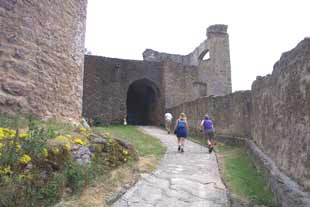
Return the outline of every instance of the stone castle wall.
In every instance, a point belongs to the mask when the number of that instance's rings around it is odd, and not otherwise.
[[[165,95],[165,108],[170,108],[178,105],[185,102],[194,100],[201,96],[200,93],[204,93],[206,96],[206,88],[201,88],[202,92],[199,91],[200,84],[198,84],[198,71],[196,66],[186,66],[175,62],[169,61],[164,61],[163,66],[164,67],[163,74],[163,87]]]
[[[23,113],[31,113],[40,118],[56,118],[60,120],[77,121],[80,119],[82,108],[82,77],[83,79],[84,41],[87,0],[75,0],[27,1],[22,1],[0,0],[0,7],[0,113],[14,114],[19,107]]]
[[[158,88],[161,95],[161,107],[167,108],[211,94],[221,95],[231,93],[231,78],[228,35],[226,25],[212,25],[207,30],[207,35],[208,39],[202,42],[193,52],[186,56],[161,53],[151,50],[147,50],[143,53],[144,61],[126,60],[92,56],[86,56],[85,66],[84,81],[83,114],[87,117],[92,117],[96,116],[100,117],[107,123],[119,123],[126,114],[126,101],[128,88],[134,81],[144,78],[153,81]],[[204,55],[209,52],[211,57],[207,60],[203,60]],[[161,118],[164,114],[157,114],[158,118],[156,123],[160,123]],[[104,96],[101,95],[102,91],[104,91]]]
[[[127,112],[127,108],[126,99],[127,101],[129,87],[136,81],[144,79],[150,80],[158,88],[160,96],[160,112],[155,115],[157,117],[155,122],[158,126],[163,116],[165,108],[169,108],[185,102],[194,100],[202,96],[206,96],[207,90],[206,84],[199,82],[199,72],[197,66],[187,66],[171,61],[155,62],[143,61],[127,60],[87,55],[85,57],[83,103],[83,116],[90,118],[99,117],[106,123],[121,123]]]
[[[253,83],[252,88],[253,115],[254,119],[252,131],[252,136],[257,145],[274,160],[277,165],[287,174],[292,177],[309,190],[310,190],[310,38],[307,38],[301,42],[292,50],[283,54],[280,59],[275,65],[272,74],[265,77],[260,77]]]
[[[126,105],[127,93],[130,85],[136,81],[146,79],[152,82],[158,89],[160,91],[159,96],[159,103],[156,115],[154,118],[153,123],[157,125],[161,122],[163,112],[164,98],[164,94],[162,88],[162,64],[157,62],[140,61],[109,58],[96,56],[86,55],[85,58],[84,83],[83,108],[83,116],[90,118],[100,117],[106,124],[115,123],[121,123],[126,115]]]
[[[167,110],[171,112],[176,119],[182,111],[185,113],[188,119],[189,125],[191,129],[191,133],[199,134],[199,130],[198,126],[206,113],[211,117],[214,122],[217,134],[231,136],[231,135],[239,137],[249,137],[251,134],[251,113],[252,109],[251,98],[251,91],[240,91],[224,96],[216,96],[202,97],[194,101],[187,102]]]
[[[225,96],[211,97],[205,97],[189,102],[180,105],[169,110],[175,116],[184,111],[188,116],[190,127],[195,131],[204,114],[208,113],[214,121],[216,130],[218,134],[249,138],[251,137],[258,147],[274,160],[278,167],[302,186],[309,191],[310,189],[310,39],[308,38],[299,43],[296,48],[282,55],[281,59],[276,63],[272,74],[264,77],[259,77],[253,83],[251,91],[237,92]]]

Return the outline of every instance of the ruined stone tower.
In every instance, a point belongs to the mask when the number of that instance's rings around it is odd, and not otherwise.
[[[87,0],[75,0],[25,1],[0,0],[0,48],[0,113],[5,113],[14,114],[19,107],[23,113],[31,113],[41,118],[56,118],[60,120],[75,121],[79,121],[82,110],[82,100],[84,48],[84,40]]]
[[[207,39],[205,40],[196,48],[192,52],[185,56],[181,55],[162,53],[149,49],[145,50],[142,57],[147,61],[164,62],[169,65],[165,71],[166,73],[163,78],[165,79],[166,102],[165,107],[169,108],[182,103],[186,101],[190,101],[198,98],[202,96],[206,96],[215,95],[215,96],[226,95],[232,92],[230,56],[229,42],[227,30],[227,25],[221,25],[219,24],[208,27],[206,33]],[[171,71],[171,68],[180,66],[187,67],[192,67],[195,74],[196,78],[192,80],[191,87],[186,87],[187,91],[181,91],[179,89],[184,87],[184,83],[188,82],[188,80],[184,80],[178,84],[177,82],[170,80],[178,80],[183,76],[188,78],[192,75],[182,75],[182,73],[177,74],[181,70],[179,69],[177,73],[173,70]],[[170,71],[175,74],[169,74]],[[172,76],[181,76],[177,78]],[[172,63],[174,63],[180,64],[178,65]],[[185,94],[180,93],[185,92]]]
[[[207,60],[202,60],[201,57],[197,60],[201,61],[199,67],[201,73],[200,76],[203,82],[206,81],[208,86],[207,91],[207,95],[226,95],[232,92],[231,74],[230,55],[229,42],[227,30],[227,25],[212,25],[207,30],[207,47],[210,54],[209,55],[210,58]]]

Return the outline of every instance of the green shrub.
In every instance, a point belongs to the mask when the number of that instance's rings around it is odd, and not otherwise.
[[[113,139],[109,138],[107,143],[96,153],[91,163],[86,166],[81,166],[72,159],[69,152],[71,146],[55,145],[55,138],[60,136],[69,137],[58,132],[73,130],[70,125],[65,125],[63,130],[61,126],[54,123],[41,123],[29,117],[21,124],[21,119],[18,115],[16,119],[0,117],[0,206],[28,207],[37,206],[49,206],[59,201],[66,188],[70,188],[73,193],[79,193],[96,178],[130,159],[129,153]],[[74,131],[75,135],[71,137],[77,140],[76,135],[83,137],[84,141],[91,140],[91,131],[82,128]]]
[[[82,188],[84,187],[86,183],[86,179],[85,175],[87,170],[87,167],[81,167],[80,165],[73,161],[68,161],[65,168],[64,172],[66,179],[67,187],[69,187],[74,193],[81,192]]]

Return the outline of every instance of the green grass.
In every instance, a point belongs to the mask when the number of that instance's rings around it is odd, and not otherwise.
[[[52,131],[56,134],[66,134],[71,132],[77,127],[73,125],[68,123],[62,123],[58,121],[52,120],[43,121],[29,116],[21,116],[17,115],[16,117],[11,117],[1,114],[0,115],[0,127],[6,127],[15,129],[16,127],[21,128],[26,128],[28,127],[30,122],[34,122],[32,123],[42,128],[51,130]]]
[[[222,171],[223,177],[228,187],[233,193],[246,199],[254,201],[257,205],[275,206],[273,195],[270,188],[267,183],[263,173],[256,168],[253,163],[250,159],[246,152],[244,147],[239,145],[230,146],[221,144],[217,148],[217,153],[223,168]]]
[[[224,180],[231,192],[247,200],[250,200],[259,205],[272,206],[276,206],[274,200],[270,187],[267,182],[262,172],[257,169],[256,168],[246,152],[244,146],[238,145],[226,145],[219,142],[215,149],[222,167],[221,173]],[[195,136],[191,136],[190,139],[197,143],[202,143],[202,138]]]
[[[164,145],[157,139],[140,131],[137,127],[133,126],[113,125],[112,126],[104,127],[97,127],[96,130],[109,133],[113,136],[118,137],[129,142],[131,144],[132,144],[140,156],[154,156],[159,160],[162,156],[164,153],[166,149]]]

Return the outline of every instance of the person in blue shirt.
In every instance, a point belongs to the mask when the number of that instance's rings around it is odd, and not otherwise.
[[[205,141],[206,140],[208,140],[208,143],[209,153],[212,153],[215,143],[214,140],[215,129],[214,131],[213,121],[209,118],[208,114],[205,114],[204,118],[201,122],[200,126],[203,131]]]
[[[179,117],[176,122],[174,131],[177,137],[178,141],[178,151],[182,153],[184,152],[184,147],[185,139],[187,138],[188,130],[188,124],[187,122],[185,113],[181,113]]]

